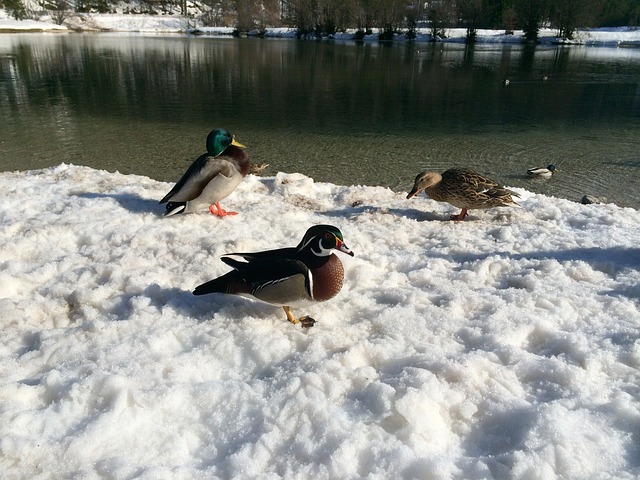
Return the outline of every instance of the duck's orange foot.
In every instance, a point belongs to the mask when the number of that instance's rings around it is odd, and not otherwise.
[[[235,215],[239,214],[237,212],[227,211],[223,209],[222,208],[218,202],[214,204],[210,205],[209,210],[211,214],[221,217]]]
[[[287,316],[287,318],[291,323],[296,324],[300,323],[303,328],[311,328],[316,322],[316,320],[309,316],[305,316],[298,318],[294,317],[289,306],[283,306],[284,311]]]
[[[450,216],[450,220],[457,221],[461,221],[465,219],[467,215],[467,209],[462,209],[462,210],[459,214]]]

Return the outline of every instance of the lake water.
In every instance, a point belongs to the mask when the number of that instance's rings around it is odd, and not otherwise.
[[[442,171],[454,165],[471,167],[511,186],[520,186],[536,192],[577,200],[588,193],[625,206],[640,207],[640,49],[482,45],[471,48],[458,44],[392,44],[220,38],[118,34],[0,34],[0,170],[24,170],[69,163],[175,181],[203,150],[205,137],[213,127],[227,127],[246,147],[254,162],[270,163],[266,176],[281,171],[300,172],[319,180],[345,185],[357,184],[380,185],[407,192],[416,174],[423,169]],[[560,171],[549,181],[534,181],[525,177],[526,168],[554,163]]]

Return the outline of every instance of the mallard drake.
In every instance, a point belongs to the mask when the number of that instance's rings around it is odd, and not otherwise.
[[[289,308],[312,302],[323,302],[333,297],[343,288],[344,270],[342,263],[332,250],[337,250],[353,257],[353,252],[345,245],[342,234],[337,227],[329,225],[316,225],[308,229],[298,246],[252,253],[234,253],[223,256],[221,260],[234,269],[224,275],[196,287],[192,294],[199,295],[219,293],[249,296],[273,305],[282,306],[289,321],[295,324],[299,323],[306,328],[313,326],[315,320],[307,315],[296,319]]]
[[[432,172],[423,172],[417,175],[412,190],[407,194],[407,199],[411,198],[423,190],[434,200],[448,203],[462,209],[461,213],[457,215],[451,215],[451,220],[463,220],[467,215],[467,211],[473,209],[484,209],[502,206],[520,206],[513,200],[512,196],[519,197],[517,193],[507,189],[496,182],[472,170],[460,168],[452,168],[440,174]]]
[[[221,208],[219,202],[230,194],[239,185],[250,169],[250,160],[244,149],[244,145],[238,143],[230,132],[224,129],[213,129],[207,137],[206,144],[207,152],[196,159],[172,189],[160,202],[162,204],[168,202],[164,216],[169,216],[181,213],[189,213],[208,207],[211,213],[218,216],[235,215],[237,212],[227,212]]]
[[[556,168],[552,163],[545,168],[543,167],[531,168],[527,170],[527,175],[535,177],[545,178],[549,178],[556,172]]]

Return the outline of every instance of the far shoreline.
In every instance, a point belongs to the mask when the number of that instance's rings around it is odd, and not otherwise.
[[[392,40],[379,40],[380,30],[374,30],[371,34],[358,36],[355,29],[320,37],[313,35],[299,35],[297,28],[269,28],[239,33],[234,27],[207,27],[194,25],[193,18],[173,15],[123,14],[74,14],[67,17],[63,25],[54,24],[48,16],[40,20],[16,20],[9,18],[5,11],[0,10],[0,34],[27,33],[126,33],[149,34],[172,34],[208,37],[237,37],[295,39],[322,41],[348,41],[368,43],[445,44],[466,44],[466,28],[446,28],[444,38],[433,39],[429,28],[417,28],[414,35],[409,36],[407,31],[396,33]],[[503,30],[477,29],[475,45],[495,44],[500,45],[544,45],[640,48],[640,27],[627,27],[578,28],[571,40],[558,37],[556,29],[540,28],[538,40],[534,43],[525,42],[523,30],[516,30],[508,34]]]

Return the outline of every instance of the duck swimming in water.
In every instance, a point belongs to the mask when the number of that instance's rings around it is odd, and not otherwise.
[[[545,178],[551,178],[556,171],[556,167],[552,164],[551,164],[546,167],[547,168],[543,167],[531,168],[527,170],[527,175],[534,177]]]

